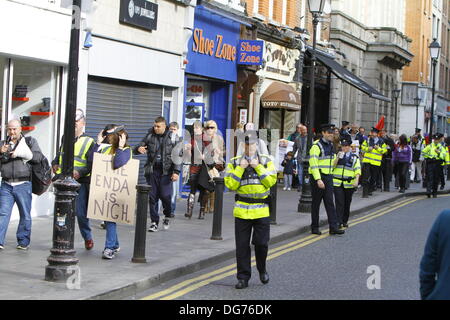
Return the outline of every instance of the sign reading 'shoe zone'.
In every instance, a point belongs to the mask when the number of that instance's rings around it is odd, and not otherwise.
[[[243,65],[261,65],[262,61],[264,45],[264,41],[258,40],[240,40],[239,44],[238,59],[238,64]]]
[[[108,221],[127,224],[133,224],[134,220],[136,204],[136,187],[138,179],[139,169],[139,161],[135,159],[129,160],[127,164],[119,169],[113,170],[112,161],[114,156],[97,153],[95,153],[93,162],[91,179],[88,208],[88,218],[97,220]]]

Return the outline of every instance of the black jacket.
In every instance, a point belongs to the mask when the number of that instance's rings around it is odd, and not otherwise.
[[[147,162],[145,166],[145,171],[144,175],[148,176],[153,173],[154,167],[156,160],[157,153],[162,152],[162,159],[163,175],[170,175],[174,173],[179,174],[181,170],[182,159],[179,157],[180,153],[178,149],[184,147],[180,140],[172,139],[172,132],[167,128],[163,135],[159,136],[155,133],[153,128],[150,128],[146,136],[142,139],[141,143],[133,148],[134,154],[139,155],[138,148],[142,146],[147,147]],[[173,154],[176,159],[171,159]]]

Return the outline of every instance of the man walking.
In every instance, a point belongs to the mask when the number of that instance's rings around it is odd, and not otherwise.
[[[303,179],[303,162],[306,156],[307,148],[307,127],[302,125],[300,130],[301,134],[296,139],[294,143],[293,150],[294,156],[297,152],[296,161],[297,159],[297,173],[299,182],[298,191],[300,192],[302,187]]]
[[[331,124],[325,124],[321,126],[322,138],[314,143],[310,150],[309,157],[309,173],[313,176],[310,180],[312,191],[312,198],[311,219],[312,217],[311,232],[314,234],[321,235],[319,228],[319,215],[320,205],[323,199],[328,219],[330,234],[343,234],[346,232],[339,229],[337,215],[334,203],[333,194],[333,172],[337,162],[337,158],[333,147],[333,143],[335,127]]]
[[[42,154],[36,139],[31,137],[28,142],[22,134],[21,122],[18,120],[12,120],[8,122],[7,131],[7,139],[0,142],[0,157],[2,182],[0,188],[0,250],[4,249],[5,238],[11,215],[14,204],[16,203],[19,209],[20,219],[16,235],[18,244],[16,249],[23,250],[28,250],[30,243],[32,222],[31,215],[32,195],[31,166],[28,164],[37,163],[41,160]]]
[[[84,134],[84,129],[86,124],[85,117],[83,110],[77,108],[76,113],[74,151],[73,177],[81,185],[75,200],[75,206],[79,229],[82,236],[85,242],[85,249],[90,250],[93,248],[94,244],[92,233],[87,213],[90,185],[90,176],[92,168],[92,164],[89,160],[95,143],[94,139]],[[62,170],[61,168],[62,164],[63,143],[61,143],[61,148],[52,162],[53,174],[61,174]]]
[[[248,287],[248,282],[251,276],[251,256],[250,239],[253,229],[253,238],[251,243],[255,245],[255,252],[257,268],[259,272],[261,282],[266,285],[269,281],[269,277],[266,269],[266,260],[268,252],[268,244],[270,236],[270,221],[269,200],[270,188],[276,184],[277,178],[277,171],[269,155],[258,154],[258,139],[255,131],[245,137],[245,153],[230,160],[232,161],[227,165],[226,174],[224,180],[226,186],[231,190],[236,191],[236,202],[233,213],[235,218],[236,258],[237,262],[237,276],[238,282],[235,287],[237,289],[243,289]]]
[[[174,164],[172,157],[172,152],[176,145],[175,139],[172,138],[172,134],[167,125],[164,117],[159,117],[155,119],[153,128],[149,129],[148,134],[144,137],[139,145],[134,148],[134,154],[147,154],[147,161],[144,174],[148,184],[152,187],[150,193],[149,201],[150,203],[151,225],[148,232],[157,232],[159,224],[159,216],[155,204],[160,200],[162,201],[164,218],[163,223],[163,230],[169,229],[171,213],[172,191],[172,183],[178,180],[181,168],[181,164]]]

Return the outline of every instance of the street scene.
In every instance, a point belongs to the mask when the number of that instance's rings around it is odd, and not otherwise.
[[[0,59],[0,300],[72,300],[171,301],[178,304],[170,311],[179,316],[271,315],[279,310],[269,302],[285,300],[450,300],[450,26],[450,0],[398,0],[394,2],[363,0],[114,0],[0,0],[0,31]],[[214,310],[199,302],[237,301]],[[255,301],[243,309],[239,301]]]

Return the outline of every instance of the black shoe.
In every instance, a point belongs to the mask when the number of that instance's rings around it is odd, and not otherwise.
[[[341,235],[345,233],[345,231],[344,230],[334,229],[330,229],[330,232],[329,230],[330,235]]]
[[[316,229],[314,229],[310,232],[313,234],[321,235],[322,234],[320,230]]]
[[[235,286],[236,289],[243,289],[248,287],[248,281],[246,280],[238,280],[238,282]]]
[[[262,272],[264,273],[260,273],[260,280],[263,284],[267,284],[269,281],[269,276],[267,272]]]
[[[440,190],[444,190],[445,186],[442,186],[441,185]]]
[[[430,198],[431,198],[431,194],[427,194],[427,197]]]
[[[374,193],[370,192],[369,191],[368,196],[373,196],[373,194]]]
[[[342,225],[344,228],[348,228],[348,224],[347,223],[343,223]]]
[[[433,194],[433,198],[437,198],[437,194]]]
[[[401,189],[400,188],[399,193],[405,193],[405,189]]]

